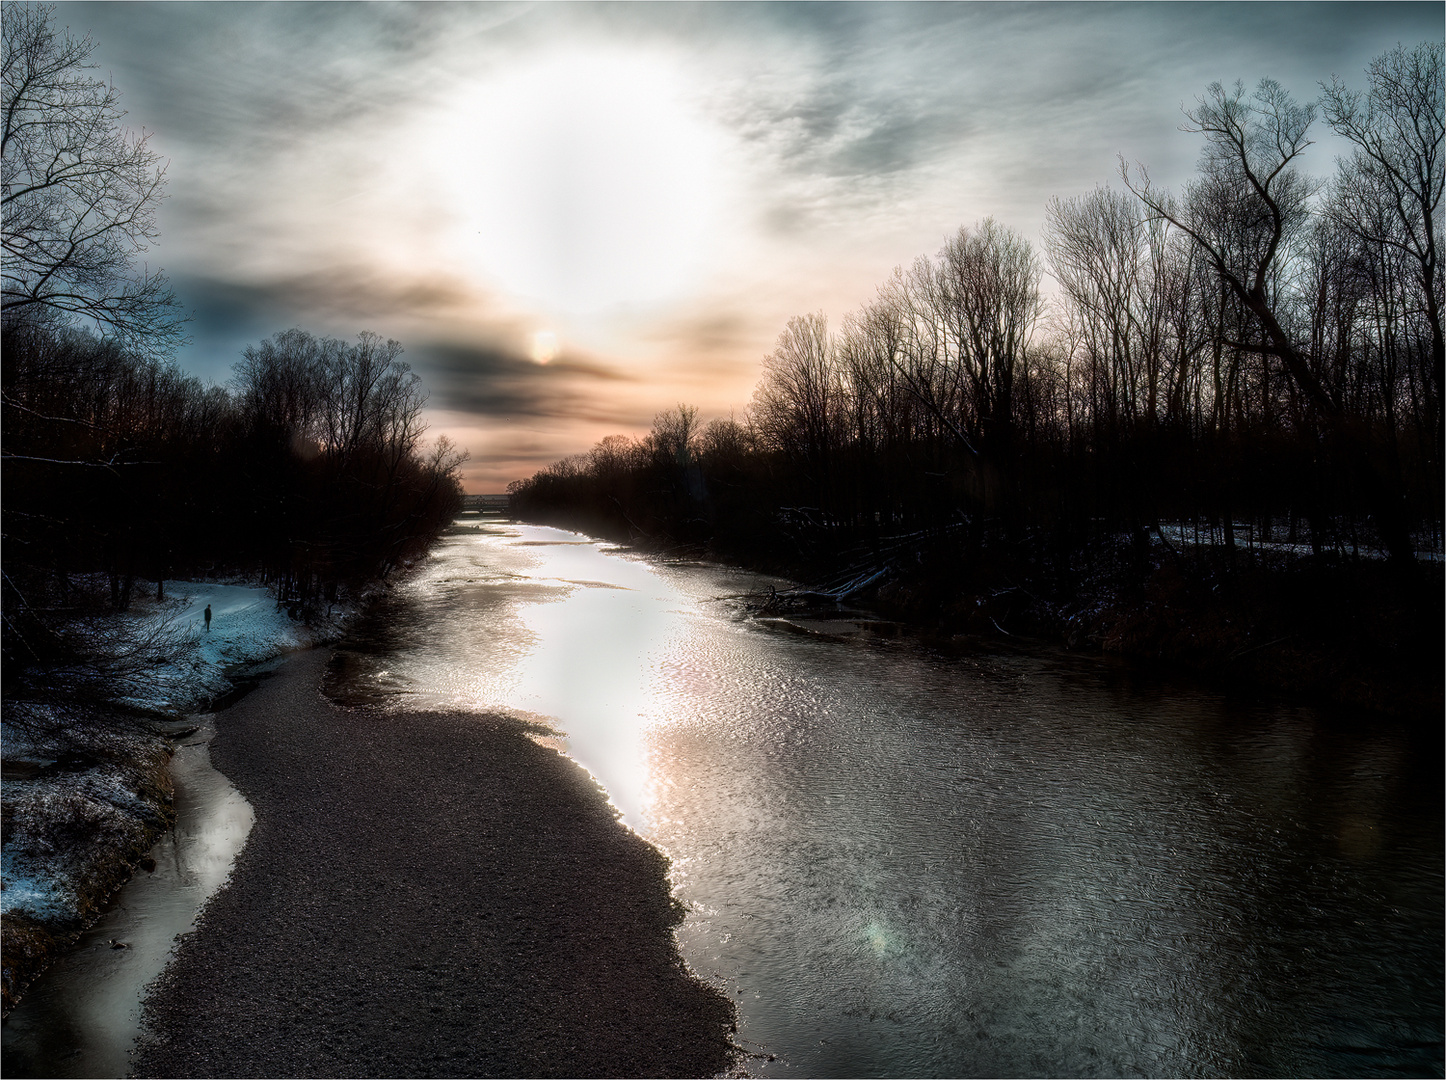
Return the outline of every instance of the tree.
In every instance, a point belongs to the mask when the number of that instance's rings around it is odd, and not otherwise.
[[[754,421],[766,447],[804,462],[814,490],[826,497],[828,491],[830,458],[835,435],[840,389],[826,316],[821,312],[790,319],[775,348],[763,361],[763,376],[754,394],[752,409]]]
[[[1374,474],[1369,484],[1378,529],[1393,561],[1410,566],[1414,559],[1396,470],[1373,459],[1367,437],[1345,405],[1319,377],[1318,370],[1291,332],[1281,287],[1291,246],[1304,236],[1311,217],[1312,183],[1295,168],[1298,157],[1312,144],[1307,135],[1316,115],[1315,104],[1300,105],[1274,80],[1262,79],[1250,97],[1240,81],[1229,91],[1213,82],[1195,110],[1186,112],[1188,131],[1205,135],[1199,178],[1188,185],[1183,201],[1153,189],[1142,166],[1138,183],[1121,160],[1121,177],[1154,216],[1170,223],[1190,238],[1212,266],[1223,287],[1250,313],[1262,340],[1222,342],[1227,346],[1266,357],[1260,375],[1269,376],[1269,357],[1279,358],[1297,389],[1335,435],[1342,457],[1365,464]]]
[[[972,416],[980,434],[981,453],[996,449],[1007,458],[1013,439],[1013,393],[1016,370],[1041,310],[1038,261],[1028,240],[989,217],[972,230],[962,227],[940,252],[937,296],[942,320],[952,340],[955,360],[965,372]]]
[[[1314,104],[1298,105],[1276,81],[1264,78],[1249,98],[1241,81],[1228,91],[1219,83],[1212,83],[1194,111],[1187,111],[1186,131],[1204,134],[1207,143],[1200,161],[1201,178],[1189,184],[1183,202],[1153,189],[1142,166],[1137,184],[1122,161],[1121,174],[1129,189],[1156,215],[1187,234],[1205,255],[1224,284],[1255,318],[1266,340],[1252,347],[1254,351],[1279,357],[1311,402],[1327,416],[1338,416],[1341,405],[1328,394],[1277,315],[1272,289],[1287,247],[1307,221],[1312,185],[1295,167],[1296,159],[1313,143],[1307,136],[1316,114]]]
[[[1394,249],[1411,259],[1416,269],[1416,284],[1427,318],[1431,338],[1430,375],[1436,399],[1438,432],[1446,351],[1442,325],[1442,278],[1437,235],[1446,165],[1443,155],[1443,135],[1446,131],[1446,106],[1443,102],[1443,43],[1427,41],[1409,50],[1400,45],[1372,62],[1367,71],[1370,85],[1366,95],[1347,89],[1339,79],[1323,85],[1323,114],[1333,129],[1356,146],[1351,158],[1342,161],[1332,206],[1340,220],[1366,243]]]
[[[88,36],[79,40],[52,25],[53,7],[6,4],[3,22],[3,130],[0,134],[0,207],[3,211],[3,288],[0,305],[7,328],[21,321],[45,323],[88,323],[130,348],[158,355],[178,345],[183,319],[164,275],[134,262],[157,237],[155,215],[164,194],[165,172],[145,133],[134,134],[121,128],[120,93],[111,85],[87,74],[96,45]]]
[[[696,407],[681,403],[675,407],[656,414],[649,438],[649,445],[656,462],[665,467],[677,466],[685,468],[690,464],[699,429]]]

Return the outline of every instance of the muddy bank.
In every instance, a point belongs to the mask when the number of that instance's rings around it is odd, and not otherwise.
[[[670,895],[665,857],[619,824],[601,789],[572,761],[533,742],[515,720],[464,714],[404,714],[337,707],[317,691],[327,657],[320,651],[295,658],[280,675],[220,716],[211,757],[256,809],[257,821],[228,886],[214,899],[145,1004],[146,1028],[134,1069],[141,1076],[511,1076],[711,1075],[731,1067],[733,1009],[726,996],[694,980],[681,963],[671,931],[683,914]]]
[[[6,701],[4,712],[5,727],[3,825],[4,912],[3,921],[3,1014],[8,1015],[33,980],[99,918],[111,898],[146,860],[146,853],[174,819],[169,767],[174,747],[146,721],[99,706],[57,705]]]

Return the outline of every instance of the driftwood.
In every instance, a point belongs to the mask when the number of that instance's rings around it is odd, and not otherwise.
[[[888,576],[892,570],[892,566],[888,565],[880,569],[858,575],[836,587],[832,588],[789,590],[777,596],[790,600],[817,600],[834,603],[842,602]]]
[[[812,604],[839,604],[887,578],[895,571],[892,563],[879,568],[872,568],[861,571],[856,567],[850,570],[842,580],[811,587],[801,587],[779,591],[770,587],[768,596],[759,606],[760,612],[775,612],[785,608],[795,608]]]

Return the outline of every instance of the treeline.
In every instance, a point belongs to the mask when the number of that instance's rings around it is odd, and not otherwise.
[[[459,454],[444,437],[424,446],[421,381],[399,360],[400,344],[363,332],[353,344],[290,330],[245,351],[229,387],[206,387],[171,364],[77,330],[10,319],[3,331],[4,573],[4,660],[22,665],[44,657],[54,643],[52,629],[82,601],[75,588],[82,575],[105,575],[113,608],[128,608],[137,582],[225,572],[260,575],[298,615],[308,616],[343,587],[386,576],[397,564],[424,551],[460,508]]]
[[[886,547],[890,535],[946,535],[952,548],[1030,548],[1060,563],[1107,536],[1172,547],[1186,541],[1227,549],[1269,538],[1315,553],[1377,547],[1405,565],[1419,548],[1442,549],[1442,274],[1437,250],[1442,189],[1442,45],[1395,49],[1372,64],[1365,93],[1330,83],[1318,104],[1300,105],[1269,79],[1252,92],[1213,85],[1187,117],[1206,142],[1197,177],[1179,195],[1156,191],[1143,169],[1120,166],[1123,187],[1049,203],[1042,250],[992,219],[958,231],[935,256],[894,271],[872,300],[831,329],[821,313],[792,319],[768,357],[747,417],[701,425],[687,406],[664,413],[644,440],[613,437],[512,487],[514,507],[524,515],[674,543],[708,542],[725,551],[784,557]],[[1309,179],[1296,166],[1319,114],[1354,149],[1326,182]],[[1050,303],[1040,291],[1046,271],[1059,285]]]

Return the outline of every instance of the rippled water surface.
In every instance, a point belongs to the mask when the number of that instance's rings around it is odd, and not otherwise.
[[[778,582],[721,567],[654,564],[571,533],[472,518],[461,521],[419,578],[394,594],[330,671],[330,692],[344,700],[408,708],[501,709],[544,722],[605,787],[629,824],[672,855],[678,891],[694,911],[678,934],[690,965],[736,995],[754,1075],[1440,1075],[1442,1070],[1442,744],[1382,722],[1230,699],[1192,687],[1133,682],[1099,662],[1045,650],[946,655],[838,613],[826,621],[753,619],[738,596]]]

